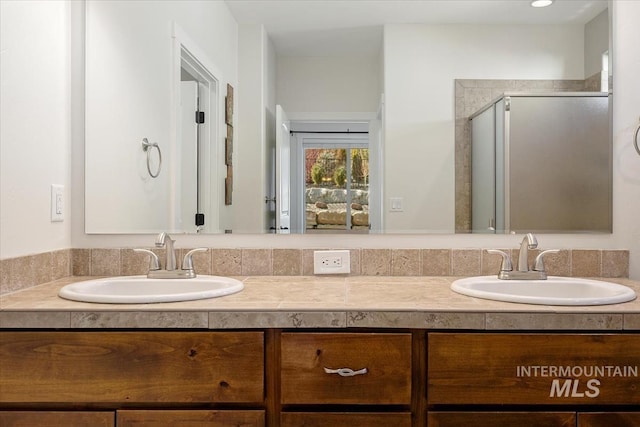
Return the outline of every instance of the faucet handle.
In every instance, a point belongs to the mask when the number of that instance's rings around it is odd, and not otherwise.
[[[193,258],[192,258],[194,253],[207,251],[210,249],[206,248],[195,248],[197,249],[193,249],[186,253],[183,259],[182,266],[182,270],[194,270],[193,262]]]
[[[544,261],[544,256],[548,254],[554,254],[559,252],[559,250],[557,249],[548,249],[550,250],[541,251],[543,252],[539,253],[535,259],[534,267],[533,269],[534,271],[545,272]]]
[[[494,249],[487,249],[487,253],[501,255],[502,257],[502,261],[500,269],[501,272],[506,271],[513,271],[513,267],[510,255],[503,251]]]
[[[156,270],[160,270],[160,265],[158,256],[153,252],[151,250],[145,249],[139,249],[135,248],[137,249],[133,249],[134,252],[147,253],[150,255],[149,264],[149,270],[152,271]]]

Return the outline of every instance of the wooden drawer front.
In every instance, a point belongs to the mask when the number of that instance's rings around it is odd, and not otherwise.
[[[281,413],[281,427],[351,427],[411,427],[411,413],[313,413],[297,412],[295,413]]]
[[[69,427],[113,427],[115,424],[115,416],[114,412],[77,412],[55,411],[0,411],[0,426],[5,427],[56,427],[60,426]]]
[[[427,418],[427,425],[430,427],[461,427],[480,426],[503,427],[576,427],[576,414],[573,412],[470,412],[429,412]]]
[[[640,335],[496,334],[443,334],[433,333],[428,336],[428,375],[427,398],[430,404],[640,404]]]
[[[264,394],[264,342],[263,332],[6,332],[0,332],[0,382],[3,386],[0,402],[128,402],[262,402]]]
[[[265,423],[265,415],[264,411],[243,411],[239,410],[235,411],[230,410],[226,411],[210,410],[125,410],[117,412],[117,427],[124,427],[231,427],[264,427]]]
[[[322,333],[282,333],[281,338],[281,399],[283,404],[409,404],[411,400],[411,334]],[[324,368],[333,369],[347,368],[357,371],[367,368],[366,374],[350,376],[326,373]]]
[[[640,412],[622,412],[618,413],[578,413],[578,427],[636,427],[640,426]]]

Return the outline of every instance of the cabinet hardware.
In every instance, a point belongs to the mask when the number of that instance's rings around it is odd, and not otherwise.
[[[332,369],[325,367],[324,368],[324,372],[328,374],[337,374],[343,377],[349,377],[359,375],[363,375],[367,373],[369,369],[365,368],[355,371],[349,368]]]

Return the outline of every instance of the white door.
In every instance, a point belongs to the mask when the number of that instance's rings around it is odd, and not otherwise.
[[[181,100],[181,138],[176,150],[176,157],[178,172],[176,176],[180,180],[175,187],[177,210],[175,229],[185,231],[195,232],[195,215],[197,211],[198,185],[198,169],[197,165],[198,157],[198,150],[197,125],[195,121],[195,112],[197,111],[198,83],[194,81],[182,81],[180,90]]]
[[[285,112],[280,105],[276,105],[276,162],[275,173],[276,177],[275,181],[276,189],[276,233],[286,234],[290,234],[290,196],[291,192],[290,171],[291,164],[290,143],[290,123]]]

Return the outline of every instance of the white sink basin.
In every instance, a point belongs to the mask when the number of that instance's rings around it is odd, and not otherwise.
[[[551,276],[546,280],[502,280],[494,276],[481,276],[456,280],[451,286],[452,290],[458,293],[474,297],[502,301],[531,304],[552,305],[580,306],[614,304],[631,301],[636,298],[635,291],[625,286],[603,281],[566,277],[557,277]]]
[[[75,283],[64,286],[59,292],[59,296],[66,299],[85,302],[102,303],[119,303],[117,304],[172,302],[212,298],[232,294],[240,291],[245,287],[241,281],[227,277],[200,275],[192,279],[150,279],[145,276],[116,277],[92,280]]]

